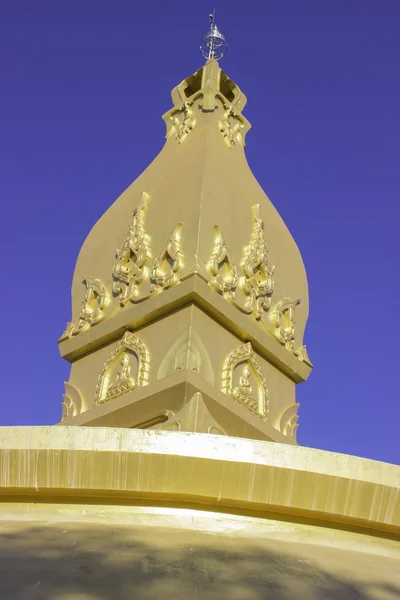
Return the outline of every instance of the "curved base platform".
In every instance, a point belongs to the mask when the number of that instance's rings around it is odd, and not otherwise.
[[[344,600],[394,599],[400,595],[400,467],[365,459],[294,446],[211,435],[120,429],[72,427],[0,428],[0,597],[15,599],[84,600],[182,598],[259,600],[270,598],[277,600],[333,598]]]

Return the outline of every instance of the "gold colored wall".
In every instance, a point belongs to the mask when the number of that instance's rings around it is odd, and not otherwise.
[[[314,600],[395,600],[400,592],[400,467],[365,459],[295,446],[205,434],[59,426],[55,427],[0,428],[0,598],[18,600],[118,600],[172,598],[219,598],[293,600],[303,598]]]
[[[70,381],[80,392],[84,399],[88,410],[73,422],[76,424],[103,424],[102,416],[106,425],[133,427],[139,423],[166,413],[165,407],[176,414],[189,400],[196,390],[187,390],[181,386],[182,376],[177,384],[172,376],[190,371],[192,377],[191,381],[197,381],[197,387],[205,397],[210,386],[222,389],[225,358],[243,342],[227,329],[223,328],[202,310],[193,305],[175,312],[157,321],[135,331],[135,335],[145,344],[150,354],[148,378],[148,386],[158,384],[157,393],[149,397],[134,391],[97,407],[95,401],[95,393],[99,375],[99,366],[105,363],[116,346],[115,342],[106,345],[100,349],[77,360],[72,364]],[[269,424],[280,432],[287,423],[283,417],[287,408],[295,403],[295,383],[275,368],[264,358],[257,354],[257,361],[268,384],[268,395],[275,400],[269,407]],[[114,417],[108,413],[121,411],[124,406],[130,409],[124,411],[124,417]],[[227,404],[233,410],[242,408],[234,400]],[[169,390],[172,396],[168,403],[165,403],[164,390]],[[220,421],[226,424],[227,429],[232,426],[228,417]],[[259,439],[265,439],[260,430]],[[214,411],[219,409],[215,406]]]

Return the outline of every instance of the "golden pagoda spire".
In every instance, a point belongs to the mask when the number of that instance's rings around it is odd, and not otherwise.
[[[221,69],[217,60],[226,50],[226,40],[216,27],[213,14],[208,35],[204,36],[201,47],[207,54],[206,64],[172,90],[172,107],[163,117],[167,129],[165,146],[155,160],[101,217],[84,242],[77,261],[72,286],[72,320],[59,342],[61,355],[73,364],[64,402],[63,423],[199,431],[295,443],[298,405],[295,399],[295,384],[307,379],[312,367],[302,342],[308,311],[307,275],[298,249],[286,226],[250,171],[244,154],[245,140],[250,124],[242,114],[247,99],[240,89]]]

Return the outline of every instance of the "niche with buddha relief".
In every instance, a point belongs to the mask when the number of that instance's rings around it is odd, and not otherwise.
[[[268,392],[265,380],[255,354],[249,342],[233,351],[227,358],[224,365],[222,391],[243,405],[264,420],[268,420]]]
[[[95,403],[100,404],[135,390],[147,384],[148,380],[149,359],[147,350],[143,342],[134,336],[131,332],[127,331],[110,356],[103,366],[103,368],[99,376],[96,391]]]

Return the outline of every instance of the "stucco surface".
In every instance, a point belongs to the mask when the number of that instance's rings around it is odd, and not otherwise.
[[[292,523],[178,509],[143,509],[139,507],[80,506],[52,505],[39,507],[9,504],[0,523],[0,598],[17,600],[150,600],[162,598],[184,600],[188,598],[214,600],[222,598],[242,600],[320,600],[394,600],[400,596],[400,555],[398,542],[355,533]]]

